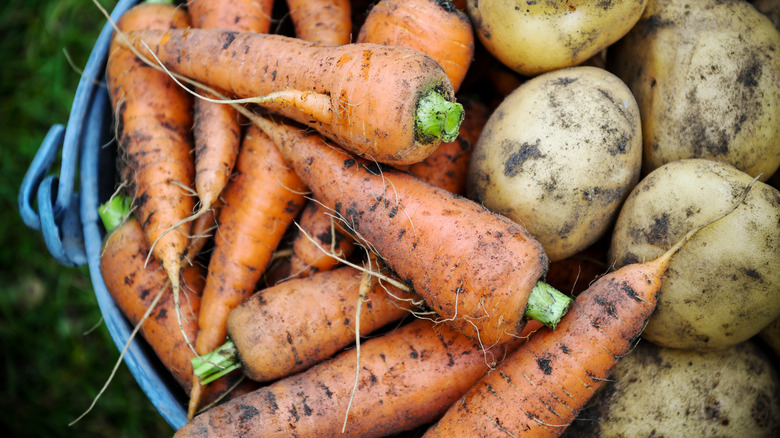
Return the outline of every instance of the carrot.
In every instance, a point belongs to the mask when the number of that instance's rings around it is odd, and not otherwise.
[[[217,221],[218,213],[221,207],[221,203],[218,199],[210,208],[206,210],[193,221],[192,226],[190,242],[187,248],[185,257],[191,265],[194,259],[201,253],[210,241],[217,226]]]
[[[423,297],[429,306],[459,331],[487,346],[510,340],[523,329],[525,312],[532,289],[545,296],[543,283],[539,282],[548,267],[548,260],[541,245],[521,226],[472,201],[429,185],[406,173],[358,159],[329,144],[320,136],[292,126],[255,118],[255,122],[267,133],[316,198],[344,221],[344,228],[374,251],[402,281]],[[546,322],[554,325],[567,306],[568,298],[561,295],[557,308]]]
[[[390,323],[401,319],[415,309],[413,301],[420,298],[390,285],[378,285],[367,291],[359,291],[361,273],[356,268],[346,266],[332,271],[316,273],[307,278],[290,280],[260,291],[244,301],[230,313],[227,324],[229,341],[213,353],[194,359],[195,371],[205,384],[218,377],[220,372],[240,367],[250,379],[260,382],[272,381],[304,370],[328,358],[355,341],[357,330],[355,317],[359,294],[363,292],[359,328],[362,337]]]
[[[295,30],[296,37],[307,41],[333,45],[341,45],[350,43],[352,36],[351,7],[349,0],[320,0],[316,1],[306,0],[287,0],[289,11]]]
[[[265,107],[312,127],[351,151],[378,161],[396,164],[410,164],[420,161],[432,153],[441,141],[454,141],[463,117],[463,107],[455,101],[451,84],[441,67],[428,57],[406,48],[366,44],[350,44],[339,46],[327,46],[278,35],[232,32],[214,29],[132,31],[128,35],[134,47],[143,53],[148,53],[145,43],[170,71],[242,98],[249,98]]]
[[[100,260],[100,270],[108,291],[117,305],[133,326],[142,323],[140,333],[175,380],[186,391],[190,391],[193,382],[192,351],[183,338],[174,313],[176,309],[167,275],[154,257],[146,264],[149,247],[139,223],[133,217],[121,222],[129,211],[129,204],[123,207],[101,207],[100,216],[119,214],[106,228],[109,233],[105,238]],[[205,277],[205,271],[196,264],[182,268],[182,296],[183,330],[191,339],[195,339],[197,331],[197,319]],[[241,373],[234,373],[204,393],[204,403],[211,403],[225,395],[226,391],[238,381]],[[240,385],[228,398],[256,389],[257,385],[249,382]],[[142,322],[143,316],[154,302],[159,292],[163,293],[147,318]]]
[[[451,0],[380,0],[371,9],[357,37],[357,43],[373,43],[407,47],[428,55],[444,68],[453,85],[454,91],[458,90],[470,66],[474,53],[474,33],[469,17],[455,6]]]
[[[119,38],[116,34],[110,46],[107,64],[107,84],[116,118],[116,135],[120,149],[119,175],[130,175],[133,181],[129,185],[135,190],[130,194],[134,202],[136,215],[148,242],[152,245],[154,256],[160,260],[171,282],[176,295],[178,295],[180,268],[189,240],[191,224],[183,221],[191,214],[195,204],[192,188],[194,177],[194,165],[191,136],[192,118],[192,98],[166,75],[144,64],[130,51],[119,44]],[[118,29],[124,32],[136,29],[165,29],[189,26],[189,16],[182,10],[167,4],[142,3],[128,10],[117,22]]]
[[[439,325],[427,320],[416,320],[377,338],[370,339],[362,344],[359,360],[360,366],[359,382],[344,431],[343,424],[354,382],[357,354],[355,350],[349,350],[304,372],[286,378],[202,413],[176,433],[175,437],[231,437],[252,434],[267,436],[308,437],[350,436],[371,437],[387,436],[432,422],[437,418],[489,369],[491,362],[502,359],[512,344],[506,344],[484,352],[480,345],[444,325]]]
[[[559,436],[574,419],[579,411],[608,377],[621,358],[629,352],[655,309],[663,276],[671,259],[696,232],[734,210],[742,203],[750,187],[749,185],[743,195],[732,208],[693,230],[661,256],[650,262],[627,265],[600,278],[577,297],[572,308],[555,330],[543,328],[464,395],[424,436],[428,438],[458,436],[503,437],[507,436],[544,437]]]
[[[235,163],[241,138],[240,119],[236,110],[232,106],[197,99],[195,103],[193,132],[195,145],[195,164],[196,168],[195,187],[201,202],[200,209],[209,210],[227,183]],[[268,32],[271,24],[272,0],[190,0],[187,4],[192,23],[196,28],[220,28],[243,32]]]
[[[472,149],[478,138],[490,114],[489,108],[480,102],[467,98],[461,98],[460,102],[464,105],[465,115],[458,138],[452,142],[443,143],[427,158],[423,161],[409,166],[406,170],[426,182],[458,195],[465,195],[468,170]]]
[[[305,206],[299,219],[299,226],[301,230],[295,237],[292,248],[292,255],[290,261],[290,273],[297,277],[305,277],[317,272],[329,271],[338,265],[339,260],[329,254],[345,259],[351,255],[355,248],[354,241],[338,226],[339,222],[325,211],[316,200],[310,200]]]

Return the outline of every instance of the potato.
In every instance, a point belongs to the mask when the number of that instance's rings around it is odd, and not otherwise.
[[[638,109],[629,89],[613,74],[595,67],[573,67],[544,74],[526,82],[509,95],[496,109],[485,126],[473,150],[467,181],[467,196],[523,225],[544,247],[551,261],[561,260],[582,250],[600,238],[612,223],[620,205],[638,180],[641,163],[641,136]]]
[[[770,20],[774,24],[776,28],[780,29],[780,1],[776,0],[751,0],[750,3],[758,10],[767,16]]]
[[[645,174],[668,162],[686,158],[704,158],[729,163],[751,176],[763,173],[761,180],[765,181],[780,167],[780,33],[769,19],[744,0],[652,0],[637,24],[619,43],[609,49],[613,62],[610,68],[629,85],[640,107],[644,140],[643,170]]]
[[[616,1],[611,0],[597,1],[570,0],[565,2],[559,1],[498,0],[484,1],[468,0],[467,9],[480,41],[497,59],[520,74],[531,76],[557,69],[574,66],[597,54],[623,36],[636,24],[645,7],[648,0]]]
[[[780,432],[780,378],[769,357],[752,342],[746,342],[715,352],[700,352],[665,348],[642,342],[621,360],[610,377],[610,382],[603,386],[562,436],[566,438],[649,437],[727,437],[742,438],[777,437]]]
[[[706,350],[728,347],[752,337],[780,315],[780,191],[764,183],[756,182],[743,203],[727,216],[699,231],[671,260],[660,290],[657,309],[651,317],[642,335],[647,340],[666,347]],[[702,159],[688,159],[668,163],[645,177],[630,194],[621,210],[615,225],[608,258],[616,268],[627,264],[656,258],[690,230],[714,217],[734,204],[752,178],[728,164]]]

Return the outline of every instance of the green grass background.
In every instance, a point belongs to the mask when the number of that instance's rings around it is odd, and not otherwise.
[[[173,431],[152,406],[123,363],[107,390],[90,414],[73,426],[67,425],[86,410],[108,377],[119,354],[102,322],[86,266],[77,268],[60,266],[48,253],[40,233],[25,227],[18,214],[17,193],[24,174],[51,124],[67,122],[79,75],[105,20],[91,0],[9,0],[0,4],[0,48],[3,60],[0,72],[0,209],[4,214],[0,224],[0,376],[0,428],[7,436],[54,437],[132,437],[171,436]],[[110,12],[117,0],[99,0]],[[60,163],[55,163],[51,173],[57,173]]]

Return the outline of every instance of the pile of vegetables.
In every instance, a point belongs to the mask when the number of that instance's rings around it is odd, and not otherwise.
[[[120,17],[106,69],[118,150],[116,195],[100,208],[107,232],[100,267],[109,292],[189,397],[188,422],[175,436],[389,436],[411,431],[419,436],[613,436],[699,434],[772,436],[780,432],[780,378],[772,351],[780,312],[780,199],[775,173],[780,165],[780,31],[760,9],[740,0],[657,0],[588,2],[403,0],[351,1],[192,0],[178,5],[144,1]],[[750,361],[722,393],[712,393],[720,375],[737,368],[727,361]],[[656,405],[670,409],[649,416]],[[694,375],[716,377],[694,383]]]

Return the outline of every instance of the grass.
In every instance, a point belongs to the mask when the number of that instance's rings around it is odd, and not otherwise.
[[[74,426],[67,425],[86,409],[107,378],[119,354],[102,322],[86,267],[62,267],[50,256],[39,232],[26,228],[19,217],[15,200],[24,174],[48,129],[53,123],[66,123],[79,77],[78,69],[84,66],[92,46],[105,21],[91,0],[10,0],[0,5],[0,49],[4,65],[0,72],[1,101],[0,106],[0,208],[6,214],[0,224],[0,280],[2,287],[0,294],[0,427],[14,436],[58,436],[105,437],[169,436],[173,431],[160,416],[137,385],[124,364],[92,412]],[[99,0],[108,10],[112,9],[116,0]],[[59,164],[55,163],[51,172],[56,174]]]

